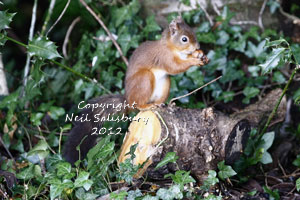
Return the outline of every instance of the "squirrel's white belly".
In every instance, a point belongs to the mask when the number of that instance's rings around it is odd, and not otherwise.
[[[155,79],[154,85],[154,89],[150,99],[150,102],[155,102],[163,97],[164,94],[165,96],[165,87],[167,83],[168,85],[168,75],[165,70],[159,69],[153,69],[151,70],[154,75]]]

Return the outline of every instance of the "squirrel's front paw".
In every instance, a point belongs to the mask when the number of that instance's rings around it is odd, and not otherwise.
[[[196,50],[195,53],[194,51],[192,55],[194,59],[195,57],[198,61],[197,65],[201,65],[200,66],[207,64],[209,61],[209,60],[206,55],[205,56],[202,50]]]
[[[198,49],[199,50],[195,50],[192,54],[192,57],[195,58],[199,59],[204,55],[203,51]]]
[[[208,64],[209,60],[206,55],[202,54],[204,55],[199,59],[203,62],[203,65]]]

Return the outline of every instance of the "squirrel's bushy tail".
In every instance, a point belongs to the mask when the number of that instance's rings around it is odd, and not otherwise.
[[[124,105],[125,101],[125,97],[122,95],[106,95],[108,96],[103,96],[92,99],[87,103],[91,105],[90,108],[87,108],[82,111],[79,116],[84,116],[84,119],[87,114],[90,121],[76,122],[74,127],[70,131],[68,138],[64,146],[63,156],[69,163],[74,164],[79,158],[79,152],[80,154],[80,159],[83,159],[91,148],[96,144],[97,134],[90,135],[94,132],[92,128],[97,128],[98,132],[100,128],[104,122],[98,120],[103,117],[107,118],[107,116],[119,113],[126,113],[128,109],[121,105],[121,109],[115,109],[119,104]],[[80,143],[80,153],[76,148]],[[94,105],[94,109],[92,109],[92,105]],[[94,116],[97,115],[97,118]],[[100,122],[94,122],[98,121]]]

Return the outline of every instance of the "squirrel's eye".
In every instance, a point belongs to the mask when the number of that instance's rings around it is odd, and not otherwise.
[[[184,43],[188,42],[188,37],[184,35],[184,36],[181,37],[181,41]]]

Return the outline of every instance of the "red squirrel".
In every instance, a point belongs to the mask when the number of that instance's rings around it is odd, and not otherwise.
[[[181,17],[176,17],[163,32],[160,40],[156,41],[147,41],[141,44],[133,53],[129,61],[129,65],[127,69],[125,81],[125,96],[121,95],[111,95],[99,97],[92,100],[88,103],[98,103],[107,104],[112,103],[117,104],[126,102],[130,105],[135,104],[136,108],[140,110],[148,109],[157,105],[164,103],[168,99],[170,88],[170,80],[169,75],[175,75],[186,71],[192,66],[201,66],[208,63],[208,59],[199,48],[200,46],[196,38],[194,31],[183,21]],[[64,158],[72,164],[76,161],[85,157],[89,149],[93,147],[96,141],[96,135],[91,135],[93,127],[101,127],[103,123],[93,123],[94,119],[93,114],[101,112],[101,116],[106,116],[109,114],[116,114],[116,110],[110,109],[101,110],[99,107],[98,109],[86,109],[81,113],[86,114],[90,114],[93,120],[78,123],[72,129],[64,148]],[[75,149],[80,144],[80,153]],[[124,113],[129,109],[124,109],[120,111]]]

